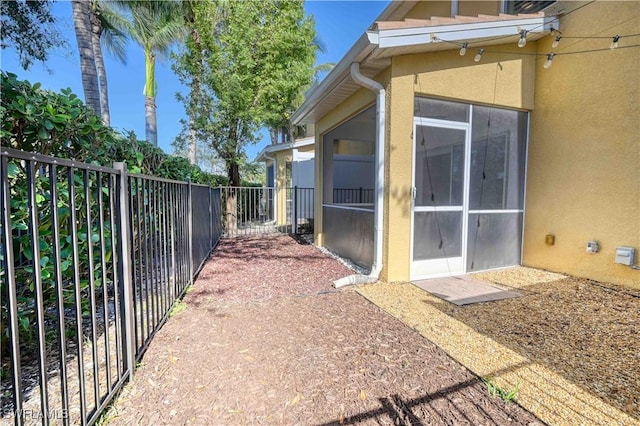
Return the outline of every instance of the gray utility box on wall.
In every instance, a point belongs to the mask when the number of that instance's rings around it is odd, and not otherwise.
[[[634,264],[635,249],[630,247],[617,247],[616,250],[615,263],[631,266]]]

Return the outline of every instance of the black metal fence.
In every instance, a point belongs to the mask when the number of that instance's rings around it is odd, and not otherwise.
[[[313,234],[314,228],[314,188],[301,188],[296,186],[292,188],[286,188],[287,196],[287,231],[293,234]]]
[[[314,203],[314,189],[294,187],[280,189],[271,187],[220,187],[222,203],[221,207],[224,227],[224,235],[229,237],[241,235],[255,235],[279,232],[284,232],[297,234],[306,233],[313,233]]]
[[[271,187],[229,187],[220,188],[222,196],[222,203],[224,231],[225,236],[253,235],[277,232],[276,221],[273,204],[276,200],[275,189]]]
[[[361,187],[359,188],[333,188],[333,203],[348,204],[370,204],[374,203],[374,189],[366,189]]]
[[[7,149],[0,149],[0,196],[0,282],[2,293],[0,332],[2,352],[0,402],[0,418],[13,421],[17,425],[34,423],[89,424],[95,422],[116,393],[132,375],[136,364],[156,332],[167,318],[174,303],[183,293],[217,242],[222,232],[220,190],[186,183],[126,173],[122,164],[107,168]]]

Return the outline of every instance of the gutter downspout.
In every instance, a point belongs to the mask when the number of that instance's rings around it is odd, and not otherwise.
[[[334,281],[334,287],[340,287],[353,284],[369,283],[378,281],[383,264],[382,257],[383,233],[384,175],[384,148],[386,109],[386,95],[384,87],[379,83],[367,77],[360,73],[360,65],[357,61],[351,64],[350,72],[351,76],[356,83],[374,92],[377,94],[376,111],[376,147],[375,156],[376,166],[375,173],[376,181],[375,185],[376,197],[376,201],[374,213],[374,259],[371,271],[368,276],[362,275],[351,275]]]
[[[274,190],[273,205],[274,221],[277,225],[278,216],[277,215],[277,204],[278,199],[277,194],[278,194],[277,175],[277,158],[268,156],[266,150],[263,154],[264,158],[273,162],[274,168]]]

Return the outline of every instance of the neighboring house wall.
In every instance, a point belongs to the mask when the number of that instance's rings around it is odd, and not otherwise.
[[[537,62],[535,109],[531,114],[529,163],[527,180],[524,255],[524,265],[563,272],[578,276],[640,288],[640,272],[613,262],[617,245],[635,247],[637,265],[640,247],[640,58],[637,47],[585,54],[557,56],[549,70],[542,69],[543,59]],[[564,35],[594,35],[635,34],[639,32],[640,2],[596,2],[562,19],[561,26]],[[564,39],[555,51],[566,52],[608,47],[611,40],[578,40]],[[586,254],[586,241],[599,240],[601,249],[597,254]],[[550,50],[551,38],[539,41],[538,52],[545,53]],[[555,234],[555,246],[545,246],[545,234]],[[623,38],[626,44],[638,44],[638,38]]]
[[[275,199],[277,213],[276,224],[282,226],[287,224],[287,188],[294,186],[309,188],[313,187],[314,179],[314,144],[294,148],[284,149],[280,151],[270,153],[269,156],[275,158],[277,163],[274,182],[275,190]],[[287,178],[287,166],[288,162],[291,166],[291,175]]]
[[[287,221],[286,219],[287,209],[287,193],[286,188],[291,184],[287,180],[287,163],[292,162],[292,150],[288,149],[274,154],[277,161],[276,184],[276,214],[277,212],[276,224],[280,226],[285,225]]]
[[[314,157],[313,152],[307,153],[294,152],[292,166],[292,180],[291,187],[308,188],[313,188],[314,182]]]

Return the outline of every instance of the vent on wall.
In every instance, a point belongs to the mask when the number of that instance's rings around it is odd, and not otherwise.
[[[555,1],[545,1],[523,0],[506,0],[505,5],[504,12],[508,14],[520,14],[535,13],[540,11],[557,2]]]

